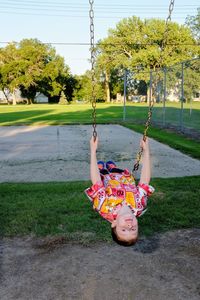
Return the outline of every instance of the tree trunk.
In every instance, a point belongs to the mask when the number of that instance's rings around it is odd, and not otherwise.
[[[106,96],[106,101],[109,102],[110,102],[110,89],[109,80],[109,76],[107,72],[105,74],[105,82]]]
[[[17,104],[15,91],[14,89],[12,94],[13,96],[13,105],[16,105]]]
[[[151,96],[150,94],[151,92],[149,84],[147,87],[147,102],[149,105]]]
[[[28,103],[26,104],[31,105],[33,102],[31,98],[30,98],[28,98]]]
[[[10,104],[10,102],[7,95],[6,94],[4,90],[5,89],[2,90],[8,105]]]

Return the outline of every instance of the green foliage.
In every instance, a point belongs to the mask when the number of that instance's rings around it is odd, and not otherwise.
[[[76,88],[73,95],[75,100],[82,100],[86,102],[91,102],[92,100],[92,90],[91,73],[92,72],[88,71],[83,75],[79,76],[76,77]],[[96,99],[104,99],[103,87],[101,83],[96,81],[95,84],[95,89],[94,91]]]
[[[193,96],[194,98],[195,93],[199,93],[200,89],[200,59],[191,62],[184,65],[184,97],[188,103],[189,102],[190,102],[192,98]]]
[[[169,95],[173,93],[177,99],[181,100],[182,93],[181,88],[182,90],[182,79],[183,81],[184,101],[191,102],[196,93],[198,93],[200,89],[200,71],[199,73],[200,65],[200,57],[199,59],[195,59],[183,62],[182,64],[177,64],[166,69],[166,93],[167,91],[166,97],[168,100]],[[157,91],[162,97],[164,92],[164,71],[159,71],[161,72],[153,72],[152,77],[152,82],[156,87],[157,74],[159,73],[159,81],[157,84]],[[183,79],[182,77],[182,65],[183,67]]]
[[[199,42],[200,40],[200,7],[198,7],[197,10],[197,15],[195,16],[189,16],[186,18],[186,22],[185,22],[186,24],[191,30],[193,34],[193,35],[197,42]]]
[[[195,47],[192,47],[191,44],[195,45],[194,39],[193,39],[189,29],[183,26],[173,22],[169,23],[169,28],[167,38],[167,44],[162,54],[162,61],[160,58],[161,53],[160,51],[163,40],[165,28],[165,21],[158,19],[150,19],[142,21],[140,18],[132,17],[133,18],[124,19],[117,24],[115,29],[110,30],[108,37],[101,41],[98,46],[99,48],[99,55],[105,58],[102,62],[102,68],[103,64],[108,57],[112,57],[112,66],[118,66],[130,69],[139,66],[147,70],[159,67],[168,66],[180,61],[188,59],[191,59],[196,52]]]
[[[43,93],[48,97],[52,97],[59,96],[62,90],[64,91],[67,96],[67,100],[71,102],[74,86],[74,80],[69,71],[69,67],[65,65],[64,58],[56,54],[55,50],[52,46],[42,43],[36,39],[24,39],[18,44],[13,43],[0,50],[0,62],[1,66],[0,75],[0,88],[9,90],[12,94],[16,89],[20,89],[23,96],[27,98],[32,103],[37,92]]]
[[[134,74],[135,83],[141,80],[147,84],[149,83],[149,69],[154,70],[165,67],[170,66],[179,62],[194,58],[198,55],[199,51],[190,29],[187,27],[174,22],[169,22],[168,33],[165,40],[164,38],[165,26],[165,21],[160,19],[152,19],[142,20],[135,16],[121,20],[114,29],[110,29],[107,37],[99,42],[96,49],[97,55],[97,72],[105,72],[109,80],[109,85],[111,94],[117,92],[122,92],[122,85],[120,86],[119,81],[124,69],[132,70]],[[117,71],[119,80],[116,80],[116,76],[112,76]],[[166,45],[161,52],[161,50],[164,43]]]

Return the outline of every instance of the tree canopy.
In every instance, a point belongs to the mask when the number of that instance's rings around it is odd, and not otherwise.
[[[193,16],[189,16],[186,18],[186,22],[185,22],[186,24],[191,30],[194,37],[197,41],[198,43],[200,40],[200,7],[198,8],[197,9],[197,15]]]
[[[112,91],[112,77],[113,69],[117,70],[120,78],[122,70],[127,69],[133,72],[135,79],[140,80],[144,80],[147,84],[149,80],[149,69],[154,71],[184,61],[191,59],[198,56],[198,48],[194,37],[189,27],[175,22],[169,22],[168,25],[167,35],[164,34],[166,27],[165,21],[160,19],[150,19],[142,20],[138,17],[134,16],[122,20],[117,24],[115,28],[108,31],[108,36],[102,40],[100,40],[97,46],[96,53],[97,53],[96,68],[102,72],[105,72],[110,83],[110,88]]]
[[[55,49],[50,45],[44,44],[36,39],[24,39],[19,44],[15,43],[12,43],[1,49],[0,54],[0,62],[1,66],[0,75],[0,88],[3,90],[9,90],[12,94],[18,88],[21,92],[23,97],[27,98],[29,102],[33,101],[37,92],[41,92],[50,98],[56,96],[59,98],[62,91],[66,94],[68,101],[70,101],[72,97],[72,91],[74,83],[72,75],[70,73],[69,68],[64,62],[64,58],[59,55],[57,55]]]

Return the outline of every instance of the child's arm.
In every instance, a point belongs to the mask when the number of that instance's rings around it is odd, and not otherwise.
[[[143,148],[142,165],[140,180],[140,183],[149,184],[151,176],[151,169],[150,154],[148,138],[147,137],[145,142],[142,138],[140,146],[141,145],[142,149]]]
[[[96,152],[98,145],[98,136],[94,142],[94,138],[92,135],[90,142],[91,159],[90,162],[90,173],[92,184],[96,184],[96,183],[101,181],[100,173],[98,167],[97,163]]]

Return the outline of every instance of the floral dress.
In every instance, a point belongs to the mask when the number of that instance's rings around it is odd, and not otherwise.
[[[138,217],[142,215],[146,210],[148,197],[154,192],[154,188],[151,186],[146,184],[140,183],[137,186],[134,178],[126,168],[121,174],[117,173],[110,173],[103,176],[102,181],[95,184],[85,190],[85,192],[89,199],[93,204],[93,208],[105,219],[110,222],[116,219],[119,210],[121,209],[122,205],[126,205],[130,207],[135,216]]]

